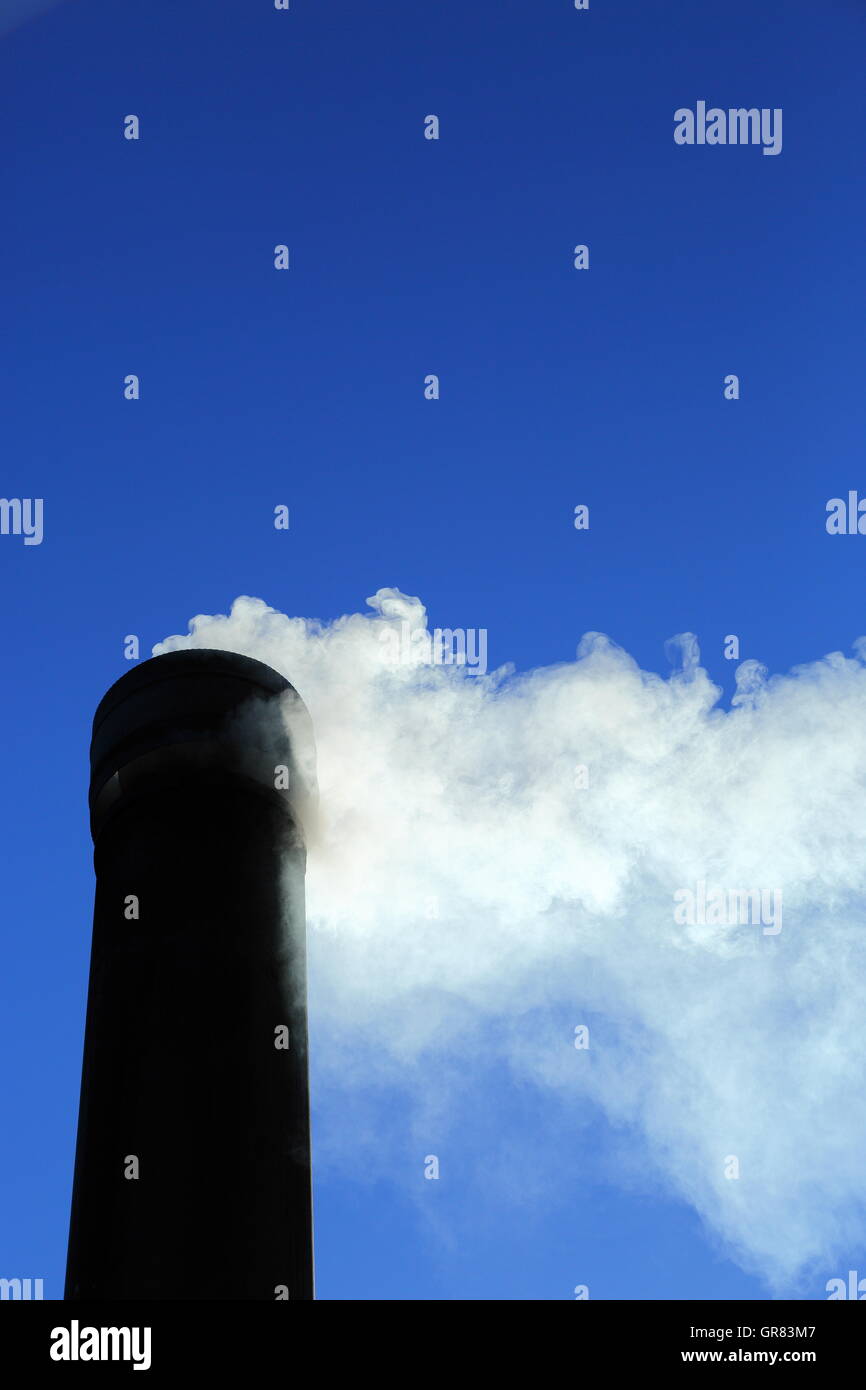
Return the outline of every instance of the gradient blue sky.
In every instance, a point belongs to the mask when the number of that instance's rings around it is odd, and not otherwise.
[[[866,630],[861,588],[866,540],[825,534],[826,499],[866,485],[864,467],[863,63],[866,5],[849,0],[730,0],[730,4],[596,0],[582,13],[567,0],[437,0],[437,4],[294,0],[287,14],[263,0],[66,1],[0,35],[3,463],[0,493],[45,499],[45,540],[38,548],[1,536],[4,935],[0,984],[6,1065],[0,1076],[0,1275],[45,1277],[47,1296],[61,1297],[93,901],[86,802],[89,719],[104,689],[123,672],[122,637],[138,633],[143,653],[198,612],[224,612],[238,593],[258,595],[285,612],[327,618],[358,609],[383,584],[422,596],[434,625],[488,628],[491,661],[525,668],[570,659],[583,631],[606,631],[648,669],[666,671],[665,638],[694,630],[710,673],[730,694],[734,666],[721,655],[727,632],[774,672],[848,646]],[[600,1298],[766,1298],[768,1290],[721,1255],[690,1210],[661,1194],[572,1181],[578,1160],[566,1142],[545,1200],[505,1211],[464,1196],[459,1183],[407,1185],[317,1172],[317,1285],[320,1298],[567,1298],[578,1281]],[[672,138],[675,108],[709,104],[784,108],[784,151],[773,159],[752,148],[678,148]],[[490,1148],[500,1153],[532,1123],[533,1101],[490,1070]],[[591,531],[577,535],[571,520],[576,502],[591,505]],[[591,271],[573,270],[572,247],[589,243]],[[140,374],[142,400],[123,400],[123,377]],[[140,142],[121,138],[126,113],[141,117]],[[441,400],[423,400],[425,374],[441,375]],[[271,526],[276,503],[292,508],[288,534]],[[289,244],[292,270],[274,271],[273,247]],[[440,115],[441,140],[422,139],[426,114]],[[725,374],[740,375],[741,400],[723,399]]]

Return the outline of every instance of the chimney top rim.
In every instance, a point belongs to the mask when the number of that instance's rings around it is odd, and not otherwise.
[[[97,706],[93,719],[93,735],[97,732],[104,719],[129,697],[142,692],[149,687],[169,681],[183,678],[204,679],[226,676],[245,681],[253,688],[275,695],[290,691],[297,692],[288,680],[273,668],[260,660],[227,649],[211,648],[188,648],[165,653],[149,658],[126,671],[107,690]]]

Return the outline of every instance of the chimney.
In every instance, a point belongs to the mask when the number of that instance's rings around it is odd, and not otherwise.
[[[315,759],[309,715],[288,681],[258,661],[224,651],[188,650],[162,655],[133,668],[111,687],[95,711],[91,749],[90,811],[97,882],[65,1298],[69,1299],[313,1299],[312,1214],[307,1049],[303,822],[315,799]]]

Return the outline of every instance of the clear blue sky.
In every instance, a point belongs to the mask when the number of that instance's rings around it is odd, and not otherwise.
[[[734,666],[721,653],[728,632],[774,672],[843,648],[866,630],[861,542],[825,534],[825,501],[865,484],[863,164],[865,5],[854,0],[732,0],[716,7],[689,0],[595,0],[581,13],[568,0],[296,1],[282,14],[267,0],[65,0],[0,32],[1,269],[5,327],[0,352],[3,497],[45,498],[43,545],[1,536],[4,934],[0,979],[5,1061],[0,1081],[0,1275],[45,1277],[47,1296],[61,1297],[91,924],[92,876],[86,806],[89,723],[98,698],[123,671],[122,637],[138,633],[144,653],[196,613],[224,611],[238,593],[256,594],[286,612],[331,619],[386,584],[423,597],[434,624],[488,628],[490,665],[534,666],[570,659],[584,630],[607,631],[647,669],[667,670],[663,641],[684,629],[698,633],[705,665],[730,694]],[[315,1190],[320,1298],[566,1298],[583,1275],[597,1298],[766,1298],[766,1288],[719,1255],[688,1207],[571,1179],[573,1158],[563,1156],[561,1196],[507,1217],[440,1183],[431,1224],[398,1180],[374,1186],[323,1172]],[[698,102],[784,109],[783,153],[674,145],[673,111]],[[493,1149],[531,1122],[531,1102],[491,1071]],[[273,530],[275,504],[291,507],[291,531]],[[123,400],[125,374],[141,376],[141,400]],[[590,245],[590,271],[572,268],[575,243]],[[291,271],[274,271],[275,244],[289,244]],[[591,506],[590,532],[574,532],[573,509]],[[441,400],[424,401],[426,374],[441,375]],[[141,140],[122,138],[127,113],[141,117]],[[441,117],[439,142],[422,138],[427,114]],[[726,374],[740,376],[741,399],[723,399]]]

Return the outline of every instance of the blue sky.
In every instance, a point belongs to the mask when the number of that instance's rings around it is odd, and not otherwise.
[[[284,612],[332,620],[386,585],[423,598],[434,624],[488,629],[489,663],[526,669],[570,660],[584,631],[607,632],[647,670],[668,671],[663,643],[676,632],[696,632],[709,675],[731,696],[734,664],[722,656],[727,633],[774,673],[848,647],[864,631],[861,538],[827,536],[825,502],[866,484],[864,469],[862,174],[864,4],[734,0],[724,6],[596,0],[582,13],[563,0],[293,5],[283,14],[265,0],[154,0],[146,6],[67,0],[0,32],[3,217],[3,496],[45,498],[44,543],[2,535],[5,935],[0,980],[7,1063],[0,1079],[0,1274],[45,1278],[48,1296],[61,1296],[90,936],[92,877],[86,807],[89,719],[103,691],[124,671],[123,636],[138,633],[143,654],[198,613],[224,612],[239,593],[257,595]],[[597,1298],[767,1298],[767,1285],[732,1262],[688,1205],[651,1183],[572,1182],[581,1147],[610,1143],[602,1113],[563,1123],[563,1150],[547,1160],[543,1199],[503,1207],[458,1182],[422,1185],[324,1166],[316,1185],[317,1289],[321,1298],[567,1298],[586,1275]],[[784,149],[677,147],[672,113],[698,102],[784,110]],[[501,1153],[533,1124],[535,1100],[492,1064],[473,1082],[490,1118],[453,1161],[474,1168],[487,1145]],[[126,373],[140,375],[141,400],[123,400]],[[274,271],[275,244],[290,246],[291,270]],[[590,270],[573,269],[574,244],[590,246]],[[277,503],[292,509],[288,533],[271,525]],[[575,504],[590,505],[590,531],[573,528]],[[424,400],[426,374],[441,376],[441,399]],[[140,141],[122,138],[128,112],[141,119]],[[422,138],[427,114],[441,117],[440,140]],[[740,400],[723,398],[728,373],[740,376]],[[800,1294],[823,1297],[818,1277]]]

